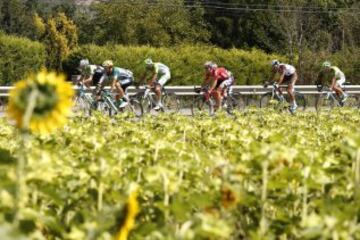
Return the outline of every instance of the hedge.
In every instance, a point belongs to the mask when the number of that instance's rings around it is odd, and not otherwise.
[[[41,43],[32,41],[28,39],[4,34],[0,32],[0,85],[9,85],[16,81],[24,78],[29,73],[38,71],[41,67],[45,65],[45,48]]]
[[[236,49],[224,50],[216,47],[195,45],[186,45],[170,48],[156,48],[145,46],[133,46],[109,45],[101,47],[94,45],[83,45],[71,54],[65,62],[63,68],[70,74],[76,74],[76,68],[81,58],[88,58],[91,63],[100,64],[107,59],[113,59],[115,66],[131,69],[134,72],[135,78],[139,78],[145,70],[143,62],[147,57],[151,57],[155,61],[161,62],[169,66],[171,70],[172,78],[168,85],[192,85],[201,83],[204,73],[203,66],[204,62],[208,60],[215,61],[218,65],[226,67],[233,72],[236,79],[236,84],[258,84],[263,82],[268,78],[270,70],[269,62],[275,58],[282,60],[285,58],[278,55],[269,55],[260,50],[255,49],[248,51]]]
[[[287,63],[287,59],[283,56],[272,54],[268,54],[258,49],[247,50],[233,49],[225,50],[211,46],[195,45],[185,45],[169,48],[157,48],[146,46],[132,46],[114,45],[98,46],[89,44],[81,46],[72,52],[63,63],[63,68],[68,75],[77,74],[77,69],[80,59],[87,58],[93,63],[100,64],[107,59],[112,59],[116,66],[127,68],[133,71],[137,80],[145,70],[143,62],[145,58],[150,57],[155,61],[159,61],[164,63],[170,67],[172,75],[169,85],[192,85],[201,83],[203,76],[203,63],[208,60],[216,61],[220,66],[224,66],[233,72],[236,79],[236,84],[242,85],[259,84],[268,79],[270,71],[269,61],[276,58]],[[16,81],[25,77],[28,73],[36,71],[45,65],[46,54],[44,46],[40,43],[29,40],[29,39],[6,35],[0,32],[0,85],[9,85]],[[302,73],[303,80],[298,83],[310,84],[314,82],[320,67],[322,61],[329,60],[339,67],[343,70],[348,80],[354,84],[360,84],[360,49],[350,49],[333,54],[318,52],[304,51]]]

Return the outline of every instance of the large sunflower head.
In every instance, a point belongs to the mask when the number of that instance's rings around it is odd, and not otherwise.
[[[66,123],[67,117],[70,113],[72,104],[72,98],[74,91],[71,84],[67,83],[63,75],[58,75],[53,72],[48,72],[45,70],[42,71],[16,83],[14,87],[10,92],[9,103],[7,111],[9,118],[13,119],[19,128],[29,130],[34,133],[45,134],[50,132]]]

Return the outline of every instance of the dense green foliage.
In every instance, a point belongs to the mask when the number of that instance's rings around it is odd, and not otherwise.
[[[24,36],[44,43],[47,50],[46,66],[62,71],[61,62],[77,43],[84,44],[137,46],[166,47],[173,49],[177,46],[191,44],[205,44],[229,49],[238,48],[249,50],[256,49],[285,56],[284,60],[296,66],[300,78],[298,84],[312,84],[319,69],[319,63],[330,59],[344,71],[347,79],[354,83],[359,83],[360,15],[360,2],[352,0],[310,0],[270,0],[265,3],[261,0],[227,0],[223,1],[197,0],[154,1],[150,0],[108,0],[101,1],[81,0],[16,0],[10,1],[0,0],[0,29],[6,33]],[[237,76],[240,83],[259,83],[258,75],[253,79],[252,71],[246,71],[247,76]],[[42,19],[47,27],[45,36],[38,34],[39,21],[35,19]],[[238,72],[244,67],[230,64],[234,72]],[[75,66],[69,66],[66,62],[65,70],[70,74]],[[63,11],[67,24],[62,24],[59,17]],[[186,80],[178,81],[176,72],[174,82],[190,82]],[[235,62],[236,58],[225,62]],[[63,29],[62,25],[72,28]],[[256,65],[255,69],[263,67]]]
[[[0,32],[0,74],[0,85],[9,85],[13,83],[18,80],[23,79],[26,74],[37,71],[45,64],[45,50],[42,44],[38,42],[30,41],[29,39],[6,35]]]
[[[213,117],[191,118],[183,116],[162,115],[136,120],[123,116],[113,119],[98,115],[88,118],[76,117],[61,131],[46,137],[32,138],[26,149],[20,149],[20,134],[2,118],[0,126],[0,228],[3,240],[15,228],[11,221],[14,208],[16,174],[14,161],[22,154],[27,154],[28,159],[25,176],[28,196],[25,209],[20,209],[22,220],[20,226],[27,239],[112,239],[116,218],[122,215],[118,211],[126,199],[126,192],[131,183],[137,183],[140,187],[139,197],[140,213],[136,221],[136,227],[129,239],[273,239],[328,239],[358,239],[360,235],[359,213],[360,189],[360,139],[358,133],[360,115],[358,110],[339,109],[334,112],[318,114],[311,112],[299,113],[295,116],[270,111],[250,110],[240,113],[234,119],[222,114]]]
[[[269,75],[269,63],[272,58],[282,58],[276,55],[269,55],[259,50],[246,51],[235,49],[226,50],[218,48],[206,46],[183,45],[171,48],[156,48],[143,46],[141,47],[132,46],[112,45],[101,47],[94,45],[86,45],[71,54],[65,63],[64,69],[67,69],[70,73],[74,73],[75,69],[78,65],[81,58],[87,58],[93,63],[100,64],[106,59],[112,59],[116,66],[127,68],[132,70],[137,80],[141,77],[145,69],[144,62],[145,58],[150,57],[155,61],[159,61],[169,66],[171,70],[172,78],[169,85],[192,85],[201,83],[204,76],[203,65],[205,61],[210,60],[217,62],[220,66],[224,66],[232,71],[236,79],[236,84],[252,84],[263,83]]]

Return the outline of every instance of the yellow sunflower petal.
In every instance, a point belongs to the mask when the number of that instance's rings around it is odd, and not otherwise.
[[[7,113],[9,118],[15,121],[16,125],[20,128],[23,128],[22,123],[25,112],[23,109],[19,109],[17,101],[21,100],[19,96],[24,89],[29,88],[34,89],[34,86],[39,85],[50,85],[55,86],[53,94],[47,92],[41,96],[49,96],[53,97],[54,95],[59,96],[52,107],[44,112],[38,109],[37,113],[32,115],[30,120],[29,127],[33,133],[46,134],[63,125],[66,123],[67,117],[71,112],[72,103],[72,97],[74,94],[71,84],[67,83],[64,75],[58,75],[54,72],[47,72],[46,70],[42,70],[36,75],[31,75],[28,79],[20,81],[14,85],[14,87],[10,92],[9,103]],[[49,91],[49,88],[38,88],[39,91]],[[20,106],[26,106],[29,102],[23,102]],[[54,101],[54,98],[50,99],[48,101]],[[40,102],[40,104],[44,102],[43,98]]]

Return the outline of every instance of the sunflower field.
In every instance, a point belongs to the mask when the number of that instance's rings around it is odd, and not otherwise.
[[[164,114],[136,119],[122,114],[113,118],[96,114],[90,117],[73,116],[65,127],[47,135],[31,135],[24,145],[21,141],[21,133],[5,118],[0,119],[0,234],[2,240],[13,239],[122,239],[316,239],[360,239],[360,136],[359,132],[360,114],[358,110],[342,109],[322,113],[304,112],[295,115],[283,114],[269,110],[249,109],[232,116],[220,113],[213,117],[192,117]],[[22,204],[19,204],[18,188],[19,174],[16,170],[17,159],[25,154],[27,161],[21,177],[24,182]]]

